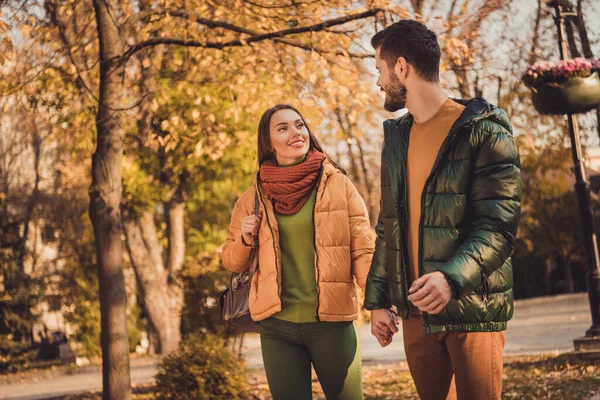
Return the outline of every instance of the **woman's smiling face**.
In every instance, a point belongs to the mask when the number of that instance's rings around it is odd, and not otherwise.
[[[294,111],[289,109],[284,109],[276,111],[272,116],[270,123],[270,140],[278,165],[285,165],[292,164],[306,155],[309,149],[310,141],[308,129],[300,115]]]

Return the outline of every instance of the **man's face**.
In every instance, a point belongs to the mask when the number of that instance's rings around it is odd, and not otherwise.
[[[407,90],[405,85],[400,80],[393,70],[388,67],[387,62],[380,57],[380,48],[378,48],[375,55],[376,63],[376,67],[379,73],[377,84],[386,94],[384,105],[384,109],[387,111],[394,112],[405,107],[407,98]]]

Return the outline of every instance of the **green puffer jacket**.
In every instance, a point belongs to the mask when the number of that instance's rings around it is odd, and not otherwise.
[[[444,273],[453,291],[453,298],[439,314],[423,314],[426,332],[455,331],[504,331],[513,313],[512,270],[511,255],[519,221],[522,186],[519,155],[506,114],[499,108],[491,105],[481,98],[467,101],[455,100],[467,107],[451,128],[448,136],[443,143],[423,191],[420,226],[419,268],[421,275],[437,271]],[[364,308],[371,310],[396,306],[400,317],[409,318],[412,306],[408,300],[406,227],[407,217],[406,159],[412,116],[408,114],[396,120],[385,120],[381,168],[381,211],[376,229],[377,235],[376,249],[367,282]]]

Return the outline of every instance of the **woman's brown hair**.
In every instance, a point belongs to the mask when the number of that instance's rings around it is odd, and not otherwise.
[[[289,109],[297,113],[302,120],[309,134],[309,151],[313,150],[325,154],[330,163],[345,173],[345,170],[340,167],[327,156],[321,143],[312,132],[302,115],[295,107],[287,104],[279,104],[266,110],[261,117],[258,127],[258,158],[259,166],[269,159],[274,159],[274,155],[270,138],[270,122],[272,117],[277,111]]]

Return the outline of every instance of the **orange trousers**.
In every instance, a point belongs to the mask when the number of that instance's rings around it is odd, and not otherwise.
[[[410,320],[402,320],[404,344],[409,369],[415,383],[419,397],[423,400],[492,400],[501,399],[502,385],[502,371],[503,367],[502,354],[505,342],[504,332],[443,332],[428,334],[423,330],[423,318],[419,315],[411,315]]]

